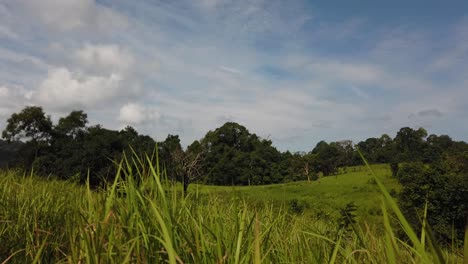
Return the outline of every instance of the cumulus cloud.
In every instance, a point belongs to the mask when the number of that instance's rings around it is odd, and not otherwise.
[[[0,116],[1,120],[6,118],[21,107],[30,103],[30,92],[26,89],[20,86],[8,85],[9,86],[4,85],[0,85]],[[0,122],[0,124],[2,123],[4,122]]]
[[[155,108],[146,107],[140,104],[136,103],[128,103],[121,107],[120,110],[118,119],[122,124],[139,125],[150,120],[157,120],[161,117],[159,113]]]
[[[123,79],[117,74],[112,74],[109,76],[99,76],[85,75],[78,73],[72,73],[69,69],[61,67],[62,68],[54,68],[50,70],[46,79],[40,84],[39,88],[33,91],[32,96],[36,101],[51,108],[60,109],[68,109],[72,107],[95,106],[99,103],[112,98],[118,95],[120,91],[120,85]]]
[[[119,119],[122,123],[135,124],[141,124],[146,119],[146,115],[144,107],[140,105],[132,103],[123,106],[120,110]]]
[[[126,72],[128,69],[132,68],[134,61],[132,54],[128,51],[122,48],[117,45],[111,44],[105,45],[99,44],[95,44],[95,45],[87,43],[83,47],[79,49],[74,52],[73,57],[79,64],[90,72],[113,73],[117,72],[122,73]]]
[[[63,62],[55,62],[58,66],[41,63],[42,68],[47,68],[46,76],[39,81],[39,85],[32,88],[30,94],[32,101],[38,104],[46,106],[46,108],[61,112],[70,110],[74,108],[85,108],[106,107],[112,101],[125,99],[127,97],[132,97],[139,93],[139,85],[132,74],[134,61],[134,58],[130,51],[115,44],[95,44],[85,43],[80,47],[75,49],[71,49],[58,44],[52,45],[51,52],[58,52],[61,54],[65,54],[69,53],[68,60],[62,59]],[[34,57],[25,55],[21,56],[4,52],[0,48],[0,57],[4,57],[17,60],[26,60],[38,64],[42,61]]]

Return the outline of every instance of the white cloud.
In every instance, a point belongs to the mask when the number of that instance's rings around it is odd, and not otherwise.
[[[49,53],[57,54],[61,54],[66,57],[56,61],[57,66],[48,65],[43,67],[48,69],[47,76],[41,80],[39,86],[33,88],[29,95],[32,101],[55,111],[66,111],[76,108],[84,108],[107,107],[111,101],[120,100],[136,95],[140,91],[138,83],[132,73],[134,69],[133,65],[135,60],[132,54],[127,50],[115,44],[93,44],[87,43],[77,49],[73,50],[58,43],[53,43],[48,46]],[[26,59],[39,65],[40,60],[30,56],[14,56],[0,49],[0,57],[5,57],[19,60]]]
[[[0,60],[4,60],[9,61],[16,63],[25,63],[33,65],[38,68],[44,69],[50,66],[47,63],[42,60],[38,58],[24,53],[11,50],[0,47]]]
[[[145,108],[140,105],[131,103],[123,106],[120,110],[119,119],[122,123],[135,124],[140,124],[144,121],[145,121],[146,117]]]
[[[159,112],[155,109],[149,108],[137,103],[128,103],[121,107],[119,114],[118,120],[123,124],[138,125],[150,120],[154,121],[155,120],[159,120],[160,116]]]
[[[55,68],[50,70],[48,76],[32,94],[32,98],[41,104],[45,105],[50,108],[59,109],[68,109],[71,107],[96,106],[97,104],[116,97],[121,92],[120,87],[123,78],[117,74],[112,74],[108,77],[85,75],[71,72],[66,68]]]
[[[27,98],[28,90],[20,86],[8,85],[0,85],[0,118],[4,120],[0,120],[1,125],[5,119],[15,111],[19,110],[19,108],[29,104],[29,100]]]
[[[111,45],[102,45],[98,44],[94,45],[88,43],[81,48],[75,51],[73,55],[73,59],[77,61],[81,66],[91,72],[107,73],[107,74],[116,72],[120,73],[124,73],[133,67],[134,59],[132,55],[129,51],[122,48],[117,45],[109,44]]]

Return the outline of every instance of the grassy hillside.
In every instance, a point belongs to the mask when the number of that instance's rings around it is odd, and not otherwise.
[[[322,179],[313,183],[293,183],[275,186],[235,187],[191,186],[192,194],[185,198],[181,197],[177,188],[160,181],[160,175],[148,163],[137,170],[132,167],[122,167],[116,182],[107,190],[95,191],[68,182],[41,179],[11,171],[0,173],[0,263],[15,263],[258,263],[427,263],[440,261],[450,263],[460,263],[461,259],[455,254],[444,251],[440,257],[431,250],[426,251],[418,236],[412,233],[405,222],[401,222],[409,236],[411,244],[396,239],[390,221],[397,223],[397,218],[390,220],[390,209],[384,209],[385,233],[379,235],[374,229],[352,224],[344,225],[333,216],[328,219],[312,218],[315,208],[329,212],[335,211],[350,199],[355,201],[359,208],[367,208],[374,203],[377,209],[381,203],[376,185],[368,182],[371,177],[367,172],[359,171]],[[309,204],[304,214],[292,213],[286,205],[291,199],[301,199]],[[396,184],[386,177],[387,170],[383,167],[376,167],[379,177],[390,186]],[[394,203],[387,195],[384,208],[395,208]],[[135,183],[134,178],[140,178],[140,184]],[[395,216],[402,220],[401,216],[394,210]]]
[[[357,205],[357,218],[368,223],[373,224],[377,222],[381,223],[382,217],[381,211],[382,195],[372,175],[367,168],[361,166],[348,168],[340,174],[335,176],[323,177],[317,181],[307,182],[307,181],[261,186],[244,186],[240,187],[195,185],[190,186],[191,192],[198,193],[202,195],[207,194],[222,197],[238,197],[255,204],[274,204],[278,206],[290,207],[295,200],[303,213],[310,216],[321,215],[329,215],[332,217],[338,217],[339,209],[343,208],[346,204],[352,202]],[[396,179],[392,178],[389,166],[385,164],[380,165],[373,165],[372,167],[376,175],[384,184],[389,191],[393,190],[398,191],[400,187]]]

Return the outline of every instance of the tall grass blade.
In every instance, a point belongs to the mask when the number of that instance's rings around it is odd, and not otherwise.
[[[341,243],[343,235],[343,230],[340,230],[340,233],[337,241],[333,249],[331,257],[329,261],[329,264],[333,264],[337,261],[336,260]]]
[[[396,253],[398,249],[393,230],[390,224],[390,221],[387,209],[385,203],[384,199],[382,202],[382,211],[384,220],[385,236],[385,249],[387,254],[387,258],[386,259],[389,264],[397,264],[397,262]]]
[[[240,259],[241,245],[242,247],[244,229],[246,216],[247,214],[247,210],[244,208],[242,211],[242,215],[240,219],[239,220],[239,230],[237,235],[237,239],[235,256],[234,263],[237,264],[238,264]]]
[[[45,246],[46,248],[47,240],[48,236],[46,236],[46,237],[40,246],[37,252],[33,261],[32,260],[32,264],[41,263],[41,259]]]
[[[428,202],[426,201],[424,209],[423,217],[422,221],[421,236],[421,240],[422,248],[425,249],[426,232],[427,218],[427,208]]]
[[[261,241],[260,232],[260,223],[258,218],[258,214],[256,212],[255,217],[255,229],[254,231],[255,235],[255,239],[254,244],[255,242],[254,251],[254,264],[260,264],[261,262],[261,258],[260,239]]]
[[[396,215],[405,233],[413,244],[419,257],[420,257],[422,262],[427,263],[431,263],[431,260],[420,242],[418,237],[413,229],[399,208],[395,201],[389,193],[383,184],[377,176],[365,158],[360,150],[358,148],[358,152],[365,164],[367,168],[371,173],[378,186],[384,197],[385,201]]]
[[[464,241],[464,248],[463,252],[464,256],[464,264],[468,264],[468,211],[466,214],[465,226]]]

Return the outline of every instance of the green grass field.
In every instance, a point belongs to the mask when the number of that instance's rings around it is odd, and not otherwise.
[[[122,166],[119,174],[124,180],[119,177],[107,190],[93,191],[86,187],[67,182],[42,179],[12,171],[0,173],[0,263],[349,263],[463,263],[459,253],[442,250],[428,240],[420,240],[420,234],[415,234],[405,221],[389,194],[381,191],[377,183],[383,182],[387,189],[398,188],[385,165],[374,166],[375,176],[362,168],[350,168],[347,173],[321,179],[313,183],[302,182],[265,186],[226,187],[191,185],[189,195],[185,198],[180,195],[180,186],[175,187],[161,181],[160,174],[148,162],[137,171],[129,166]],[[340,227],[338,210],[352,200],[358,207],[359,224]],[[398,222],[409,237],[407,241],[396,238],[393,227]],[[291,212],[291,202],[295,198],[303,208],[302,212]],[[374,225],[381,226],[382,232],[376,232]],[[142,179],[140,184],[135,183],[134,178]]]
[[[319,215],[330,215],[334,217],[338,217],[338,211],[350,202],[354,202],[357,206],[357,215],[361,222],[366,222],[370,224],[381,223],[382,217],[381,209],[382,195],[372,175],[366,168],[361,166],[348,168],[340,174],[333,176],[323,177],[319,180],[310,182],[304,181],[262,186],[244,186],[240,187],[195,185],[190,185],[190,191],[201,194],[216,195],[220,197],[238,197],[254,204],[264,203],[288,207],[293,200],[297,201],[299,206],[303,207],[303,213],[310,216]],[[374,165],[372,167],[376,175],[384,184],[387,189],[398,191],[400,187],[396,179],[392,178],[388,164]]]

